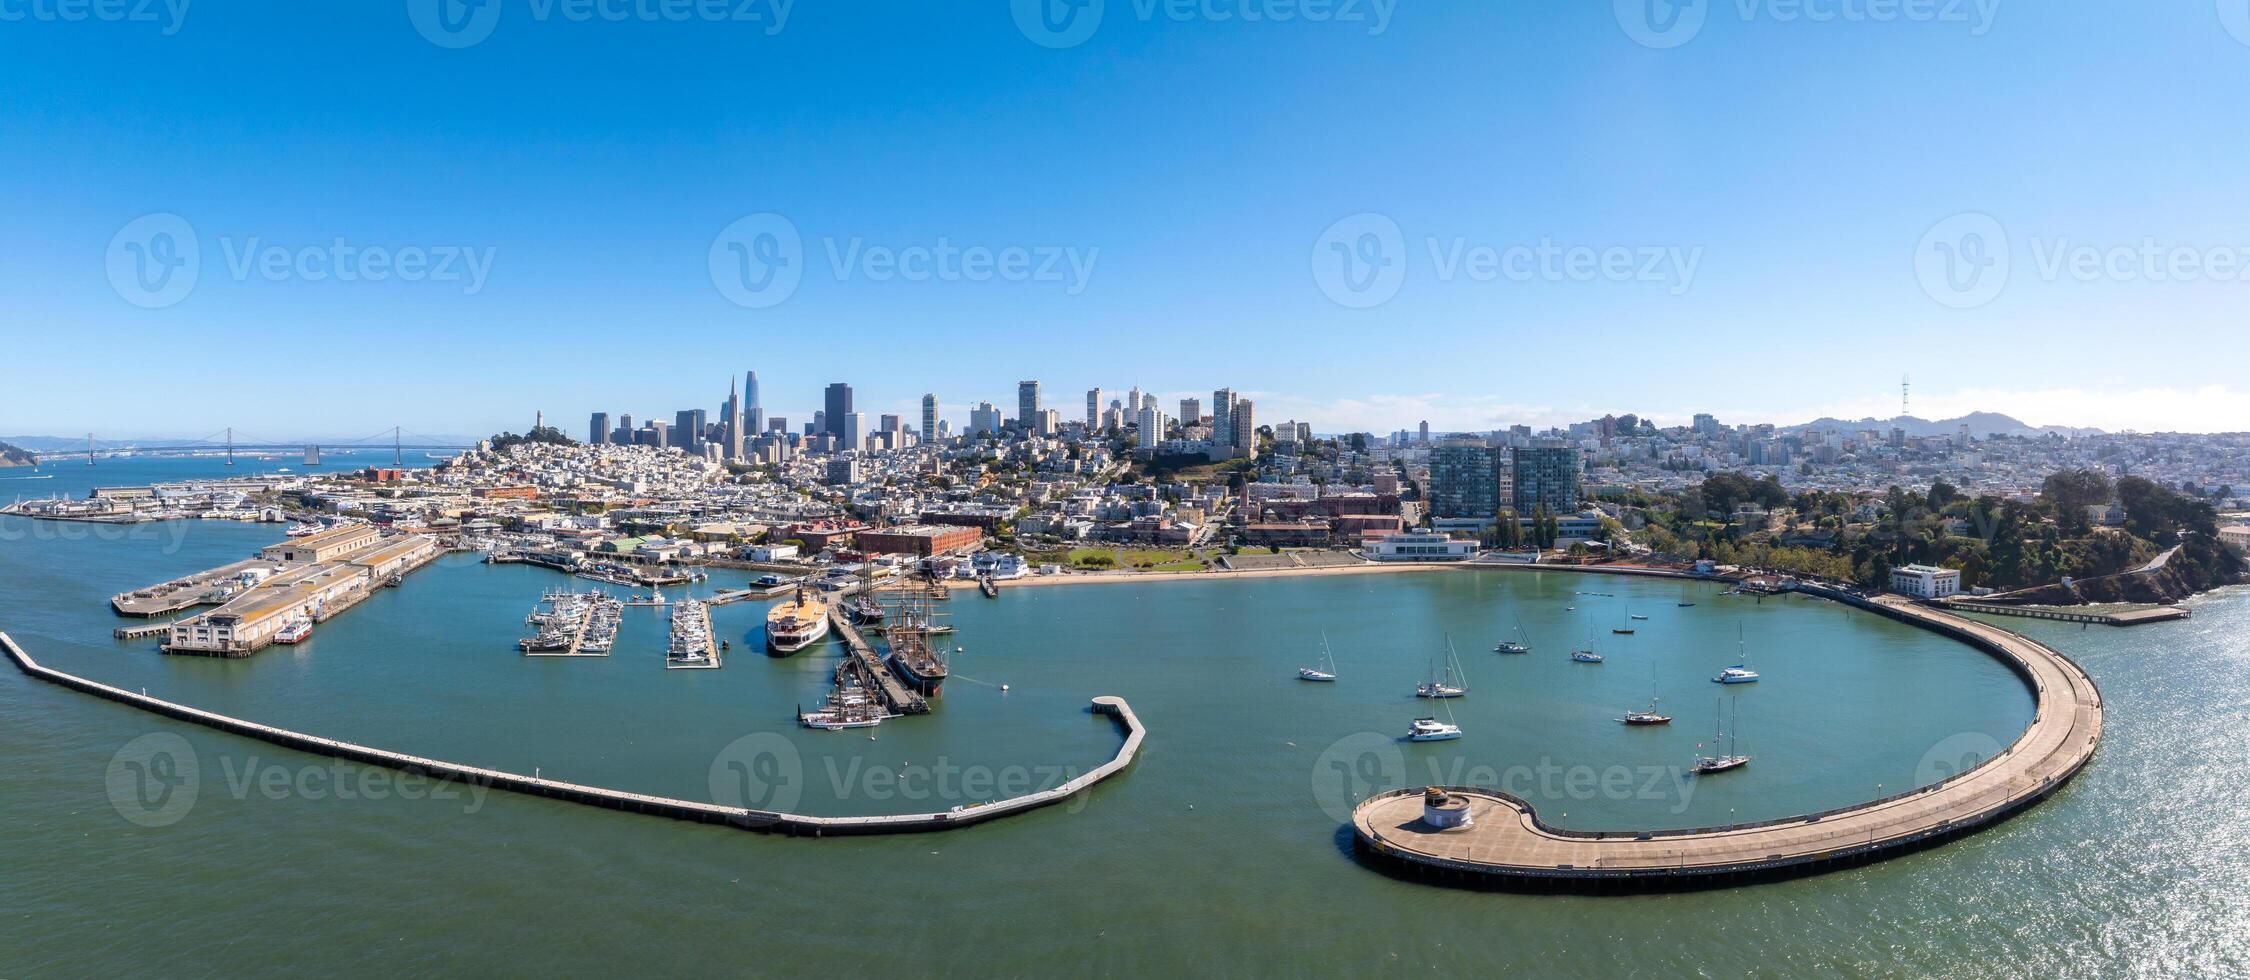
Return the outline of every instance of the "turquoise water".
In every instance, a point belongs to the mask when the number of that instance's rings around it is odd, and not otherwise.
[[[1083,771],[1115,752],[1115,727],[1083,709],[1099,693],[1126,696],[1151,730],[1139,764],[1077,802],[957,834],[824,841],[776,839],[509,796],[435,798],[390,776],[179,725],[6,673],[0,676],[0,813],[13,833],[1,856],[0,976],[144,970],[182,975],[275,974],[316,964],[350,973],[699,971],[763,975],[842,969],[959,975],[1350,974],[1403,969],[1546,974],[2175,975],[2241,972],[2250,945],[2239,822],[2250,603],[2241,592],[2200,600],[2195,620],[2125,632],[2005,621],[2082,659],[2111,706],[2105,746],[2081,781],[2002,828],[1932,851],[1840,874],[1720,892],[1610,899],[1483,894],[1399,882],[1355,863],[1340,841],[1338,815],[1357,792],[1407,781],[1497,781],[1572,827],[1697,826],[1844,805],[1937,778],[2029,721],[2029,695],[1992,660],[1932,636],[1818,601],[1721,598],[1706,586],[1508,571],[1023,589],[947,603],[964,650],[937,712],[864,734],[802,732],[788,715],[823,692],[834,647],[776,661],[756,652],[761,604],[718,609],[716,624],[737,648],[722,672],[663,671],[661,613],[635,609],[610,659],[527,660],[511,646],[540,589],[570,581],[549,571],[450,559],[322,627],[311,642],[234,662],[169,657],[109,638],[108,594],[235,558],[278,536],[274,527],[196,524],[78,533],[0,520],[0,627],[51,665],[204,707],[403,751],[700,800],[743,787],[711,776],[746,761],[757,791],[819,814],[937,810]],[[144,827],[112,803],[105,774],[129,742],[175,732],[193,749],[200,787],[176,823]],[[1752,767],[1684,786],[1668,776],[1709,739],[1720,692],[1707,678],[1733,659],[1738,627],[1766,681],[1733,694]],[[1410,696],[1451,634],[1473,692],[1450,705],[1469,737],[1427,746],[1396,741],[1407,720],[1433,707]],[[1679,720],[1668,729],[1626,729],[1611,720],[1655,693]],[[108,483],[167,478],[208,464],[147,462],[101,468]],[[1332,686],[1297,682],[1326,630],[1343,678]],[[1520,616],[1538,650],[1521,658],[1490,653]],[[1609,664],[1573,665],[1566,651],[1590,636]],[[1650,617],[1631,638],[1608,634],[1629,609]]]

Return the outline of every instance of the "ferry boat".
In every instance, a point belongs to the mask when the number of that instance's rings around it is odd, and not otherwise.
[[[275,635],[275,643],[293,645],[309,637],[313,629],[313,624],[309,619],[297,618],[287,622]]]
[[[826,637],[830,632],[829,604],[801,585],[791,600],[776,605],[769,610],[766,629],[769,653],[784,654],[795,653]]]
[[[1409,741],[1434,741],[1459,739],[1464,734],[1458,725],[1439,721],[1433,717],[1415,718],[1410,724],[1407,735]]]

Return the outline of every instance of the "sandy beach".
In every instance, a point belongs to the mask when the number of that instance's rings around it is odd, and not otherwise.
[[[1457,570],[1506,570],[1620,574],[1662,577],[1694,577],[1687,573],[1657,567],[1618,565],[1614,566],[1540,565],[1487,562],[1427,562],[1423,563],[1370,563],[1351,565],[1229,571],[1215,570],[1196,572],[1118,572],[1072,573],[1029,577],[996,583],[1002,588],[1087,584],[1142,583],[1173,581],[1226,581],[1239,579],[1399,573]]]

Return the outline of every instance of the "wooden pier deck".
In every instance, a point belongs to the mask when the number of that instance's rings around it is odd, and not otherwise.
[[[1002,800],[965,804],[943,812],[875,816],[825,817],[746,808],[635,793],[429,759],[281,729],[170,702],[101,683],[40,665],[5,633],[0,633],[0,651],[25,674],[43,681],[167,717],[319,755],[425,775],[429,777],[627,812],[729,826],[749,831],[811,837],[928,832],[962,828],[1060,803],[1123,771],[1135,760],[1146,730],[1125,700],[1109,695],[1092,699],[1090,711],[1111,717],[1124,732],[1124,742],[1110,761],[1052,788]]]
[[[830,615],[833,630],[847,645],[847,662],[859,675],[863,683],[869,685],[884,702],[884,706],[895,715],[926,714],[931,710],[927,697],[909,688],[883,661],[882,657],[842,613],[842,603],[832,605]]]
[[[1874,860],[1949,840],[2000,821],[2057,791],[2091,759],[2103,727],[2102,698],[2089,676],[2064,655],[2013,633],[1891,595],[1873,599],[1815,588],[1803,589],[1958,639],[2008,665],[2035,695],[2035,717],[2021,737],[2000,755],[1942,782],[1860,806],[1730,827],[1644,832],[1580,832],[1551,827],[1540,820],[1529,803],[1509,794],[1471,787],[1447,788],[1468,801],[1472,826],[1441,831],[1423,823],[1423,789],[1394,790],[1363,801],[1352,814],[1352,829],[1363,854],[1446,881],[1547,890],[1695,887],[1812,873]]]

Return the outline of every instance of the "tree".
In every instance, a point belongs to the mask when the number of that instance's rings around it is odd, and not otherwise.
[[[2046,478],[2042,486],[2041,500],[2057,523],[2065,532],[2082,535],[2092,530],[2087,508],[2110,503],[2115,489],[2107,472],[2091,469],[2077,469],[2057,472]]]

